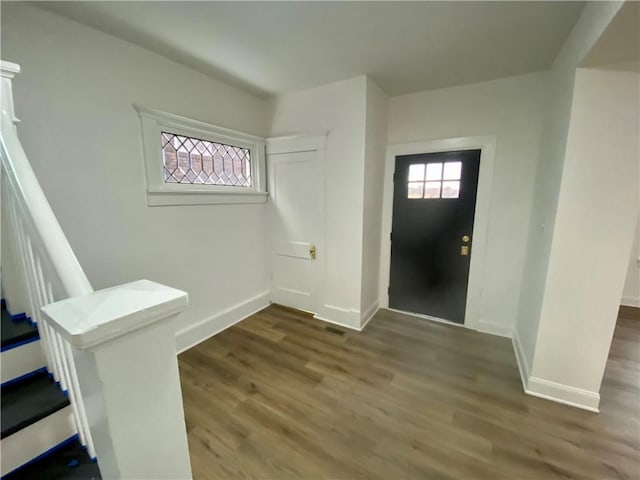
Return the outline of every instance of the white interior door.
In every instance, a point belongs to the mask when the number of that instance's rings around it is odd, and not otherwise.
[[[323,184],[322,167],[322,150],[318,148],[317,142],[310,138],[297,139],[272,139],[267,142],[267,158],[269,190],[270,194],[268,207],[272,269],[271,286],[271,300],[276,303],[315,313],[317,309],[322,270],[321,263],[323,256],[321,235],[322,235]]]

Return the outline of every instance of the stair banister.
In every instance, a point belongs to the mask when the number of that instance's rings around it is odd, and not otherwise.
[[[134,479],[180,479],[191,478],[187,441],[177,363],[174,327],[172,320],[186,307],[188,300],[185,292],[145,280],[140,280],[80,297],[71,298],[42,307],[45,317],[64,339],[89,355],[77,368],[82,390],[92,399],[87,404],[87,413],[100,460],[100,468],[103,478]]]
[[[47,369],[54,379],[69,396],[73,412],[73,420],[81,442],[93,459],[96,455],[77,376],[73,349],[48,325],[42,321],[41,307],[58,299],[91,293],[93,289],[72,250],[43,192],[17,135],[18,120],[15,114],[11,82],[20,71],[19,65],[13,63],[0,61],[0,146],[2,202],[2,214],[7,216],[10,227],[4,238],[12,243],[17,253],[23,286],[27,299],[27,314],[37,325],[47,363]]]
[[[69,395],[75,427],[90,456],[96,458],[103,478],[191,478],[189,459],[177,364],[174,327],[171,321],[187,306],[187,293],[145,280],[94,292],[43,192],[18,138],[12,91],[12,80],[21,71],[18,65],[2,61],[0,82],[0,153],[1,161],[0,178],[2,215],[7,217],[9,226],[3,237],[17,253],[23,287],[26,297],[28,314],[37,325],[50,374]]]
[[[28,211],[27,220],[38,235],[42,247],[46,250],[47,256],[60,276],[59,280],[67,296],[76,296],[91,293],[93,289],[69,244],[40,186],[17,135],[16,126],[19,122],[14,111],[11,81],[20,71],[20,67],[15,64],[3,61],[1,65],[2,78],[2,132],[0,145],[2,160],[3,175],[15,190],[18,207]]]

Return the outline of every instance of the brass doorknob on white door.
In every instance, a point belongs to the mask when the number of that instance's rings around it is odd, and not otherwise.
[[[468,235],[464,235],[462,238],[462,241],[466,243],[468,243],[470,241],[470,237]]]
[[[317,249],[315,245],[311,245],[311,246],[309,249],[309,254],[311,259],[314,260],[316,259],[317,251]]]

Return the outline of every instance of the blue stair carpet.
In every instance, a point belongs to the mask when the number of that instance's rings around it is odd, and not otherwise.
[[[20,468],[3,477],[2,480],[96,480],[102,479],[96,462],[92,461],[86,452],[80,445],[76,437],[74,437],[43,457]]]

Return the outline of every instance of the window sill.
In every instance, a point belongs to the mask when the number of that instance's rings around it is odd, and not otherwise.
[[[191,191],[181,191],[153,190],[149,189],[147,192],[147,206],[175,206],[198,205],[239,204],[264,204],[267,200],[268,193],[264,192],[213,192]]]

